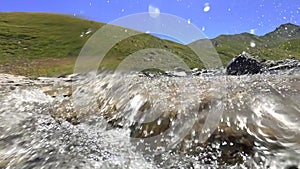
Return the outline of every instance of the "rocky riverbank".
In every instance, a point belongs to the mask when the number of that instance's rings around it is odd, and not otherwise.
[[[264,60],[258,57],[254,57],[246,53],[244,53],[235,57],[232,61],[228,63],[227,67],[226,72],[229,75],[241,75],[248,74],[269,73],[275,73],[278,71],[288,71],[288,70],[292,71],[296,69],[299,71],[300,65],[300,60],[295,58],[291,58],[287,59],[274,61],[275,60]]]

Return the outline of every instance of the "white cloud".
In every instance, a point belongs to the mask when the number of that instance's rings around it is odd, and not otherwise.
[[[250,29],[250,33],[252,34],[255,34],[255,29]]]

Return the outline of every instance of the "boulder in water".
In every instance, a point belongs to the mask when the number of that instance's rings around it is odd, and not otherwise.
[[[240,54],[240,55],[236,57],[229,62],[227,66],[227,74],[230,75],[237,75],[252,74],[256,74],[260,72],[262,67],[260,63],[255,59],[249,55],[245,54]]]

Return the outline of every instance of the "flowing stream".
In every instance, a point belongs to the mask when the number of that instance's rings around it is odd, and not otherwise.
[[[195,76],[190,75],[182,77],[159,76],[149,77],[136,74],[116,74],[102,73],[95,76],[89,75],[78,75],[73,80],[65,81],[59,78],[33,80],[22,78],[10,82],[1,76],[0,95],[0,168],[130,168],[134,169],[157,168],[291,168],[300,166],[300,71],[271,74],[264,74],[248,76],[205,75]]]

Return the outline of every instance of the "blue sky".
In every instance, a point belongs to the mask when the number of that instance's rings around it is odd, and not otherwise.
[[[17,11],[28,12],[43,12],[60,13],[74,15],[88,19],[107,23],[126,15],[144,12],[148,12],[149,8],[160,11],[162,13],[167,13],[175,15],[188,20],[199,28],[203,30],[206,36],[213,38],[221,34],[232,34],[244,32],[250,32],[258,35],[262,35],[273,30],[281,24],[288,23],[300,24],[300,0],[204,0],[206,1],[200,0],[0,0],[0,12],[13,12]]]

